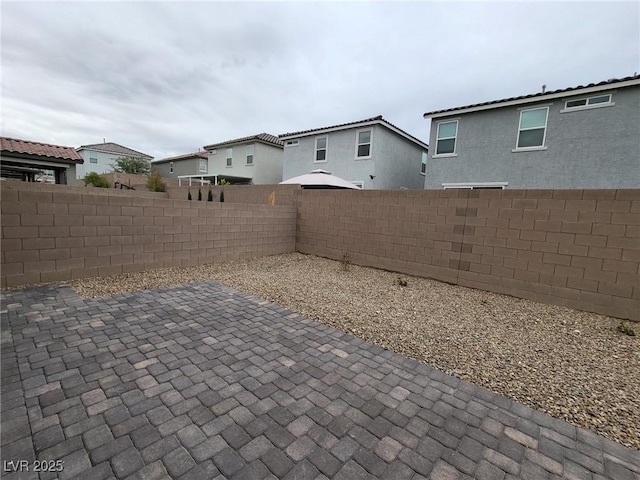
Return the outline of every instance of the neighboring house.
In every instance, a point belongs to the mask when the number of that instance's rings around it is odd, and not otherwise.
[[[199,175],[208,176],[208,153],[205,151],[176,156],[154,161],[151,163],[153,170],[158,172],[163,177],[176,179],[180,176],[192,176]]]
[[[82,167],[83,159],[74,148],[16,139],[0,137],[0,165],[2,178],[14,178],[29,181],[40,181],[52,176],[57,184],[66,184],[75,182],[77,168]]]
[[[423,118],[431,118],[431,149],[429,153],[425,189],[453,188],[511,188],[554,189],[591,188],[640,188],[640,75],[593,84],[425,113]]]
[[[278,184],[282,179],[282,142],[275,136],[264,133],[204,146],[204,148],[208,153],[208,176],[217,184],[222,178],[233,184]]]
[[[330,172],[334,175],[349,181],[364,189],[393,189],[406,188],[415,189],[424,187],[424,168],[427,159],[428,145],[388,122],[381,116],[368,119],[339,125],[280,135],[280,139],[284,142],[284,155],[283,176],[284,180],[308,173],[319,168]]]
[[[102,143],[82,146],[76,149],[84,160],[84,165],[77,170],[77,178],[80,179],[84,177],[86,173],[93,172],[100,173],[105,173],[113,171],[113,165],[118,158],[127,157],[139,158],[144,160],[151,161],[153,157],[135,150],[110,142],[104,142]]]

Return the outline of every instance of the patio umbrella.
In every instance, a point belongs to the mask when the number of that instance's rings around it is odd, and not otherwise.
[[[281,182],[279,184],[299,184],[304,188],[342,188],[355,189],[359,190],[360,188],[348,181],[333,175],[329,172],[321,169],[317,169],[312,171],[308,174],[297,176]]]

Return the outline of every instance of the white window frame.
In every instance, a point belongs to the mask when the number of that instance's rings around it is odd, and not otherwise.
[[[198,165],[198,169],[199,173],[207,173],[207,160],[205,159],[199,159]]]
[[[170,173],[173,174],[174,172],[174,163],[172,162],[170,162]]]
[[[233,148],[227,148],[225,149],[226,163],[226,168],[230,168],[233,166],[232,162]]]
[[[559,112],[561,113],[572,112],[614,106],[615,104],[612,99],[613,95],[613,92],[609,93],[592,95],[585,97],[572,98],[564,100],[564,108]],[[596,98],[606,97],[606,96],[610,97],[608,102],[603,102],[590,104],[589,101]],[[568,106],[569,103],[583,100],[585,101],[585,105]]]
[[[426,171],[428,156],[427,152],[424,152],[423,150],[422,154],[420,170],[420,174],[424,176],[426,176]]]
[[[539,105],[539,106],[523,108],[517,109],[520,111],[518,121],[518,130],[516,143],[516,147],[511,151],[514,153],[520,152],[537,151],[547,150],[546,141],[546,136],[548,128],[549,105]],[[520,136],[521,131],[526,130],[532,130],[542,128],[540,127],[521,129],[520,126],[522,118],[522,114],[525,112],[535,110],[540,110],[542,109],[546,109],[546,112],[542,145],[538,146],[518,147]]]
[[[457,139],[459,131],[459,118],[454,119],[448,119],[445,121],[437,122],[436,127],[435,150],[434,154],[432,158],[440,158],[457,157],[457,145],[458,147]],[[438,138],[440,125],[443,124],[447,124],[449,123],[456,123],[456,135],[453,137]],[[446,153],[438,154],[438,140],[447,140],[452,138],[454,139],[454,151],[451,153]]]
[[[360,129],[356,131],[355,160],[362,160],[371,159],[372,155],[373,128],[363,128],[365,129]],[[370,131],[370,138],[368,143],[369,147],[369,154],[365,156],[358,156],[359,145],[367,145],[367,143],[359,144],[359,137],[360,133]]]
[[[364,189],[364,181],[351,181],[349,182],[355,185],[361,189]]]
[[[89,163],[92,164],[98,164],[98,153],[96,152],[89,152]],[[95,158],[94,156],[95,154]]]
[[[246,145],[246,165],[248,166],[252,166],[254,165],[255,145],[256,144],[248,144],[250,145]],[[249,161],[249,158],[251,158],[251,161]]]
[[[508,182],[468,182],[466,183],[442,183],[443,189],[484,189],[498,189],[496,188],[504,189],[508,186]]]
[[[284,146],[285,148],[290,147],[294,147],[299,145],[299,139],[293,139],[285,141],[285,145]]]
[[[314,145],[315,145],[314,152],[314,163],[327,163],[328,159],[327,160],[328,148],[328,137],[329,136],[325,135],[323,136],[319,136],[315,138]],[[323,160],[317,160],[318,144],[318,140],[323,138],[326,139],[325,146],[324,151],[325,149],[325,159]]]

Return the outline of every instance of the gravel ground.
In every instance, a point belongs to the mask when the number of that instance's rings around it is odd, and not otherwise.
[[[286,254],[243,261],[186,268],[176,268],[72,282],[72,286],[82,296],[95,297],[209,279],[277,303],[309,317],[389,349],[416,359],[579,426],[585,427],[640,450],[640,325],[630,324],[636,331],[635,338],[616,331],[619,321],[610,317],[568,309],[380,270],[343,263],[301,254]],[[399,278],[408,281],[406,286],[399,285]]]

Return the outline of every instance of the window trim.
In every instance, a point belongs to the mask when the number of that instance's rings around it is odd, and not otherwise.
[[[533,151],[546,150],[546,136],[548,128],[549,105],[542,105],[529,108],[523,108],[519,109],[518,128],[517,138],[516,141],[516,145],[512,152]],[[524,130],[536,130],[542,127],[535,127],[523,129],[521,127],[522,114],[529,111],[545,109],[546,111],[543,137],[541,145],[537,145],[524,147],[519,147],[520,134]]]
[[[616,91],[608,93],[586,96],[575,98],[571,98],[564,100],[564,107],[560,111],[560,113],[564,113],[608,107],[615,106],[615,102],[613,102],[613,94]],[[595,98],[602,97],[609,96],[609,102],[604,102],[592,104],[589,104],[589,100]],[[581,100],[585,100],[585,105],[573,106],[566,106],[570,102],[580,101]]]
[[[170,173],[173,174],[174,172],[174,162],[170,162]]]
[[[89,152],[89,163],[92,164],[98,164],[98,153],[96,152]],[[95,155],[95,157],[92,156]],[[94,160],[96,161],[93,161]]]
[[[230,168],[234,165],[232,163],[233,161],[233,157],[232,159],[233,153],[233,149],[232,147],[230,148],[226,148],[225,151],[226,164],[226,168]]]
[[[422,152],[420,171],[420,174],[424,176],[426,176],[426,170],[428,158],[428,153],[425,151]],[[424,173],[423,170],[423,165],[424,167]]]
[[[442,121],[436,123],[435,153],[431,158],[438,158],[457,157],[457,139],[459,131],[459,118],[455,118],[453,119],[449,119]],[[454,137],[448,137],[441,139],[438,138],[439,132],[439,128],[441,124],[446,124],[449,123],[456,123],[456,134]],[[454,139],[454,147],[453,152],[448,153],[444,153],[438,154],[438,140],[445,140],[452,138]]]
[[[327,160],[328,146],[328,135],[322,135],[324,136],[319,136],[315,137],[314,144],[314,153],[313,162],[316,163],[327,163],[328,159]],[[323,139],[322,138],[326,139],[325,148],[324,147],[325,153],[325,159],[323,160],[317,160],[317,156],[318,148],[317,144],[319,139]]]
[[[207,173],[207,160],[202,158],[198,160],[198,172],[201,173]],[[204,164],[204,168],[203,170],[203,166]]]
[[[246,158],[246,166],[253,166],[254,164],[255,148],[255,144],[247,144],[245,154]],[[249,157],[251,157],[251,162],[249,162]],[[248,152],[251,147],[251,153]]]
[[[364,160],[372,158],[372,148],[373,132],[373,128],[369,127],[370,128],[364,128],[356,130],[355,154],[355,160]],[[359,144],[359,137],[360,133],[367,131],[370,132],[370,138],[368,143],[369,147],[369,154],[365,156],[358,156],[359,145],[367,145],[367,143]]]

